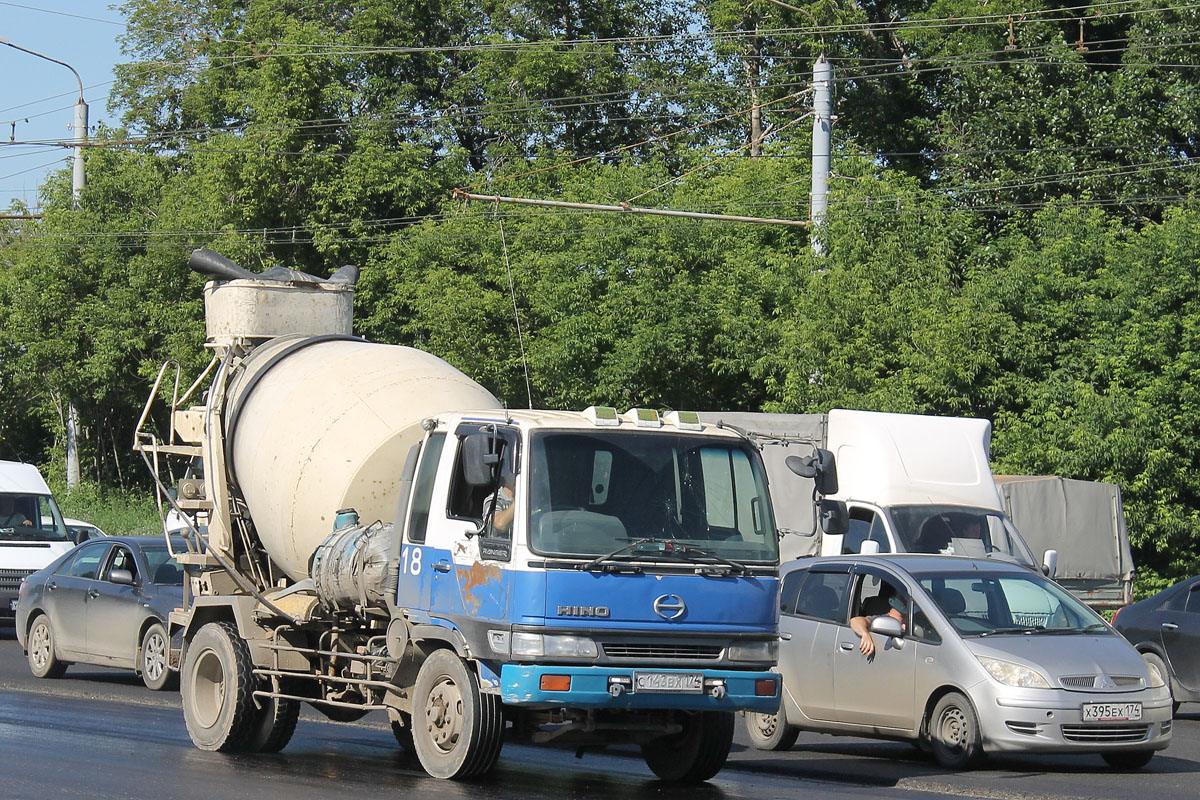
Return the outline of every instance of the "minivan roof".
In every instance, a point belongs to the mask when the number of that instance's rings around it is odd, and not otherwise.
[[[19,494],[50,495],[50,489],[35,466],[21,462],[5,461],[0,461],[0,493]]]
[[[817,567],[823,564],[870,564],[892,568],[912,573],[930,574],[935,573],[960,573],[974,569],[992,573],[1001,572],[1010,572],[1018,574],[1028,574],[1031,570],[1023,565],[1004,560],[935,554],[915,554],[900,553],[880,556],[846,555],[796,559],[781,565],[781,572]]]

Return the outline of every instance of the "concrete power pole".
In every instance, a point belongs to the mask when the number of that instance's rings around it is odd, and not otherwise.
[[[0,44],[68,68],[73,74],[79,84],[79,95],[75,107],[73,139],[74,143],[73,170],[73,207],[78,210],[82,191],[85,186],[85,174],[83,154],[83,148],[87,141],[88,131],[88,108],[84,96],[84,89],[81,77],[75,69],[65,62],[12,43],[6,38],[0,36]],[[66,462],[66,478],[68,491],[80,483],[80,470],[78,449],[79,427],[78,410],[72,398],[68,397],[65,422],[67,443]]]
[[[828,204],[828,184],[830,172],[831,150],[832,96],[833,69],[822,53],[815,64],[813,81],[814,93],[814,114],[812,144],[812,166],[810,219],[812,223],[811,248],[814,254],[821,255],[825,252],[820,236]]]

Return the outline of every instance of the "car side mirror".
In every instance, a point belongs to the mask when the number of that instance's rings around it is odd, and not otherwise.
[[[870,628],[871,632],[893,639],[892,646],[898,649],[903,649],[904,643],[904,635],[902,623],[894,617],[890,615],[883,615],[874,618],[870,624]]]
[[[134,579],[133,574],[129,569],[112,569],[109,573],[109,581],[115,584],[130,586],[134,584]]]
[[[1055,577],[1057,570],[1058,554],[1057,550],[1051,549],[1044,551],[1042,568],[1043,572],[1047,577],[1052,579]]]

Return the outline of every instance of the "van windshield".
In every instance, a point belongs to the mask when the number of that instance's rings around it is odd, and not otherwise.
[[[544,554],[597,557],[628,546],[632,557],[655,557],[641,552],[637,546],[647,540],[660,543],[660,558],[673,561],[716,559],[775,564],[778,559],[777,539],[766,481],[758,454],[749,444],[738,439],[659,432],[547,431],[533,433],[531,447],[529,540],[532,550]]]
[[[913,505],[909,506],[894,506],[888,509],[897,536],[904,552],[955,555],[975,557],[991,557],[1014,562],[1036,569],[1036,562],[1011,521],[1000,512],[982,508],[945,505]]]
[[[14,493],[0,493],[0,538],[11,541],[70,541],[59,509],[51,496]]]
[[[1036,574],[1019,574],[990,575],[985,572],[917,575],[918,580],[953,626],[964,636],[1084,633],[1104,635],[1112,633],[1108,625],[1097,615],[1056,584]]]

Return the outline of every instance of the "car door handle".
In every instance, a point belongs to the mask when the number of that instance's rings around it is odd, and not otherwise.
[[[1173,623],[1167,622],[1161,623],[1161,629],[1171,631],[1177,630],[1178,625]]]
[[[784,632],[779,633],[779,638],[784,641],[790,641],[792,638],[792,634]]]
[[[846,642],[839,643],[840,649],[846,651],[850,651],[854,650],[856,646],[854,643]]]
[[[100,592],[94,588],[88,590],[88,596],[92,598],[96,598],[100,596]]]
[[[450,571],[450,562],[443,560],[434,563],[432,568],[436,571],[446,573]]]
[[[56,589],[57,589],[57,584],[54,582],[49,582],[46,587],[48,591],[52,591]]]

